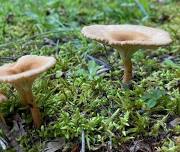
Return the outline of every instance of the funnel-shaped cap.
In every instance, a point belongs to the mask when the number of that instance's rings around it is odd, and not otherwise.
[[[41,56],[31,55],[27,55],[18,59],[17,62],[11,64],[7,64],[3,66],[0,67],[0,81],[3,82],[13,82],[21,80],[21,79],[34,77],[43,72],[47,70],[55,64],[56,62],[55,58],[51,57]]]
[[[88,38],[96,40],[102,43],[104,43],[113,46],[123,48],[131,48],[135,47],[142,48],[148,48],[162,46],[170,44],[172,40],[167,32],[160,29],[143,26],[137,25],[92,25],[90,26],[86,26],[82,29],[82,33]]]

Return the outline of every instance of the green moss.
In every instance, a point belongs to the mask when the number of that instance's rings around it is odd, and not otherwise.
[[[9,85],[0,84],[0,88],[6,91],[9,99],[7,103],[3,104],[0,108],[7,118],[11,118],[10,114],[20,113],[25,122],[25,126],[27,129],[27,135],[20,138],[19,141],[27,152],[41,151],[45,141],[57,137],[64,137],[68,143],[75,140],[81,144],[81,133],[84,129],[86,137],[87,148],[92,148],[96,145],[106,143],[112,138],[114,147],[124,143],[130,143],[134,140],[154,138],[163,134],[171,133],[177,135],[179,129],[172,129],[168,126],[170,119],[177,117],[180,113],[180,99],[178,87],[180,71],[178,67],[180,66],[179,53],[180,48],[179,43],[180,30],[179,29],[180,20],[177,16],[179,2],[171,1],[166,4],[158,4],[156,2],[144,0],[140,1],[148,14],[148,19],[132,0],[110,1],[107,0],[103,2],[96,0],[92,1],[68,0],[54,0],[50,1],[46,0],[16,1],[16,2],[0,0],[1,5],[0,8],[0,65],[9,62],[13,62],[9,58],[3,59],[3,57],[12,57],[16,58],[25,54],[48,55],[54,55],[57,59],[57,63],[55,67],[42,76],[35,82],[33,90],[36,100],[40,107],[44,118],[43,126],[37,130],[33,129],[30,115],[27,111],[23,111],[17,93]],[[156,50],[142,51],[137,52],[133,57],[134,67],[134,78],[132,90],[125,90],[121,89],[121,79],[123,72],[121,60],[119,56],[114,50],[87,39],[81,35],[80,30],[84,25],[95,24],[118,24],[125,23],[142,24],[160,27],[170,32],[174,42],[168,47]],[[103,60],[111,66],[111,71],[102,75],[95,75],[100,67],[95,62],[87,61],[85,56],[88,54]],[[163,151],[174,150],[177,146],[172,137],[165,136],[163,140],[156,147]],[[51,40],[55,45],[44,41],[45,38]],[[32,142],[34,138],[41,139],[39,142]],[[163,17],[168,19],[162,20]]]

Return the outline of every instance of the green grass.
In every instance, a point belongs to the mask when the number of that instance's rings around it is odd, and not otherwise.
[[[115,151],[122,149],[127,145],[131,146],[135,140],[144,140],[148,142],[154,143],[154,147],[160,151],[172,152],[177,151],[178,146],[174,138],[180,134],[180,127],[170,128],[169,122],[180,115],[180,97],[179,93],[180,69],[180,48],[179,44],[180,38],[180,29],[179,31],[180,17],[179,2],[171,0],[166,4],[159,4],[154,1],[143,0],[139,0],[141,7],[132,0],[105,0],[104,2],[97,0],[90,1],[76,0],[32,0],[16,1],[10,0],[6,1],[0,0],[0,65],[12,61],[2,57],[12,57],[16,58],[25,54],[48,55],[55,56],[57,60],[56,66],[38,79],[34,84],[33,91],[37,102],[42,112],[44,120],[42,127],[38,129],[33,128],[31,117],[27,111],[23,110],[16,92],[10,85],[0,84],[1,90],[6,90],[8,97],[8,102],[1,105],[0,109],[5,115],[6,119],[12,120],[12,115],[19,113],[25,122],[25,128],[27,135],[17,139],[27,152],[41,151],[45,141],[53,139],[57,137],[65,137],[67,145],[81,144],[81,132],[85,130],[86,148],[92,151],[98,145],[106,144],[112,139],[112,145]],[[132,89],[128,90],[121,89],[121,81],[123,72],[121,59],[117,53],[112,49],[101,45],[94,41],[88,40],[80,34],[80,30],[84,25],[95,24],[124,24],[122,23],[140,24],[162,28],[168,31],[172,35],[173,43],[168,47],[156,50],[138,51],[133,58],[134,71],[135,75]],[[111,72],[103,75],[96,75],[99,65],[86,59],[87,54],[103,60],[111,66]],[[45,37],[56,43],[56,45],[47,45],[44,41]]]

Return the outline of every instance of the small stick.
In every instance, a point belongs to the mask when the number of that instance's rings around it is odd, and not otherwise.
[[[9,60],[16,61],[17,59],[17,57],[0,57],[0,60],[4,60],[11,61]]]
[[[55,33],[62,32],[68,32],[79,31],[79,28],[64,28],[60,29],[52,31],[45,32],[31,36],[31,37],[19,39],[14,41],[9,42],[2,44],[0,44],[0,48],[2,48],[13,45],[14,44],[20,43],[28,41],[32,39],[35,39],[36,37],[40,37]]]
[[[110,135],[110,140],[108,142],[108,151],[111,152],[112,152],[112,137]]]
[[[82,143],[81,152],[85,152],[85,133],[83,129],[82,131]]]
[[[98,65],[103,65],[105,68],[110,69],[111,69],[111,67],[103,61],[98,59],[92,56],[88,55],[86,56],[87,60],[91,60],[95,61]]]

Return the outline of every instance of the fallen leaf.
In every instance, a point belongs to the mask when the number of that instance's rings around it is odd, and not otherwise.
[[[148,143],[146,143],[143,141],[135,141],[133,146],[130,147],[130,152],[153,152],[152,148],[151,147]]]
[[[9,126],[0,123],[0,128],[1,126],[2,130],[7,138],[9,143],[8,143],[10,147],[14,148],[15,150],[19,152],[23,152],[23,151],[21,147],[17,141],[16,139],[19,137],[20,137],[25,134],[25,132],[22,125],[22,120],[19,115],[15,115],[13,122],[13,128],[10,130]]]
[[[173,120],[169,123],[171,127],[177,127],[175,126],[180,125],[180,118],[177,118]]]
[[[80,150],[80,149],[79,145],[75,144],[72,149],[71,152],[79,152]]]
[[[43,152],[56,152],[57,150],[61,150],[65,144],[65,142],[64,138],[57,138],[57,139],[49,141],[46,142],[45,147]]]
[[[4,138],[0,137],[0,152],[2,150],[6,150],[8,147],[8,143]]]
[[[93,61],[100,66],[104,66],[102,67],[109,69],[110,70],[111,69],[110,65],[109,65],[103,61],[92,56],[88,55],[86,56],[86,60],[91,61]]]

